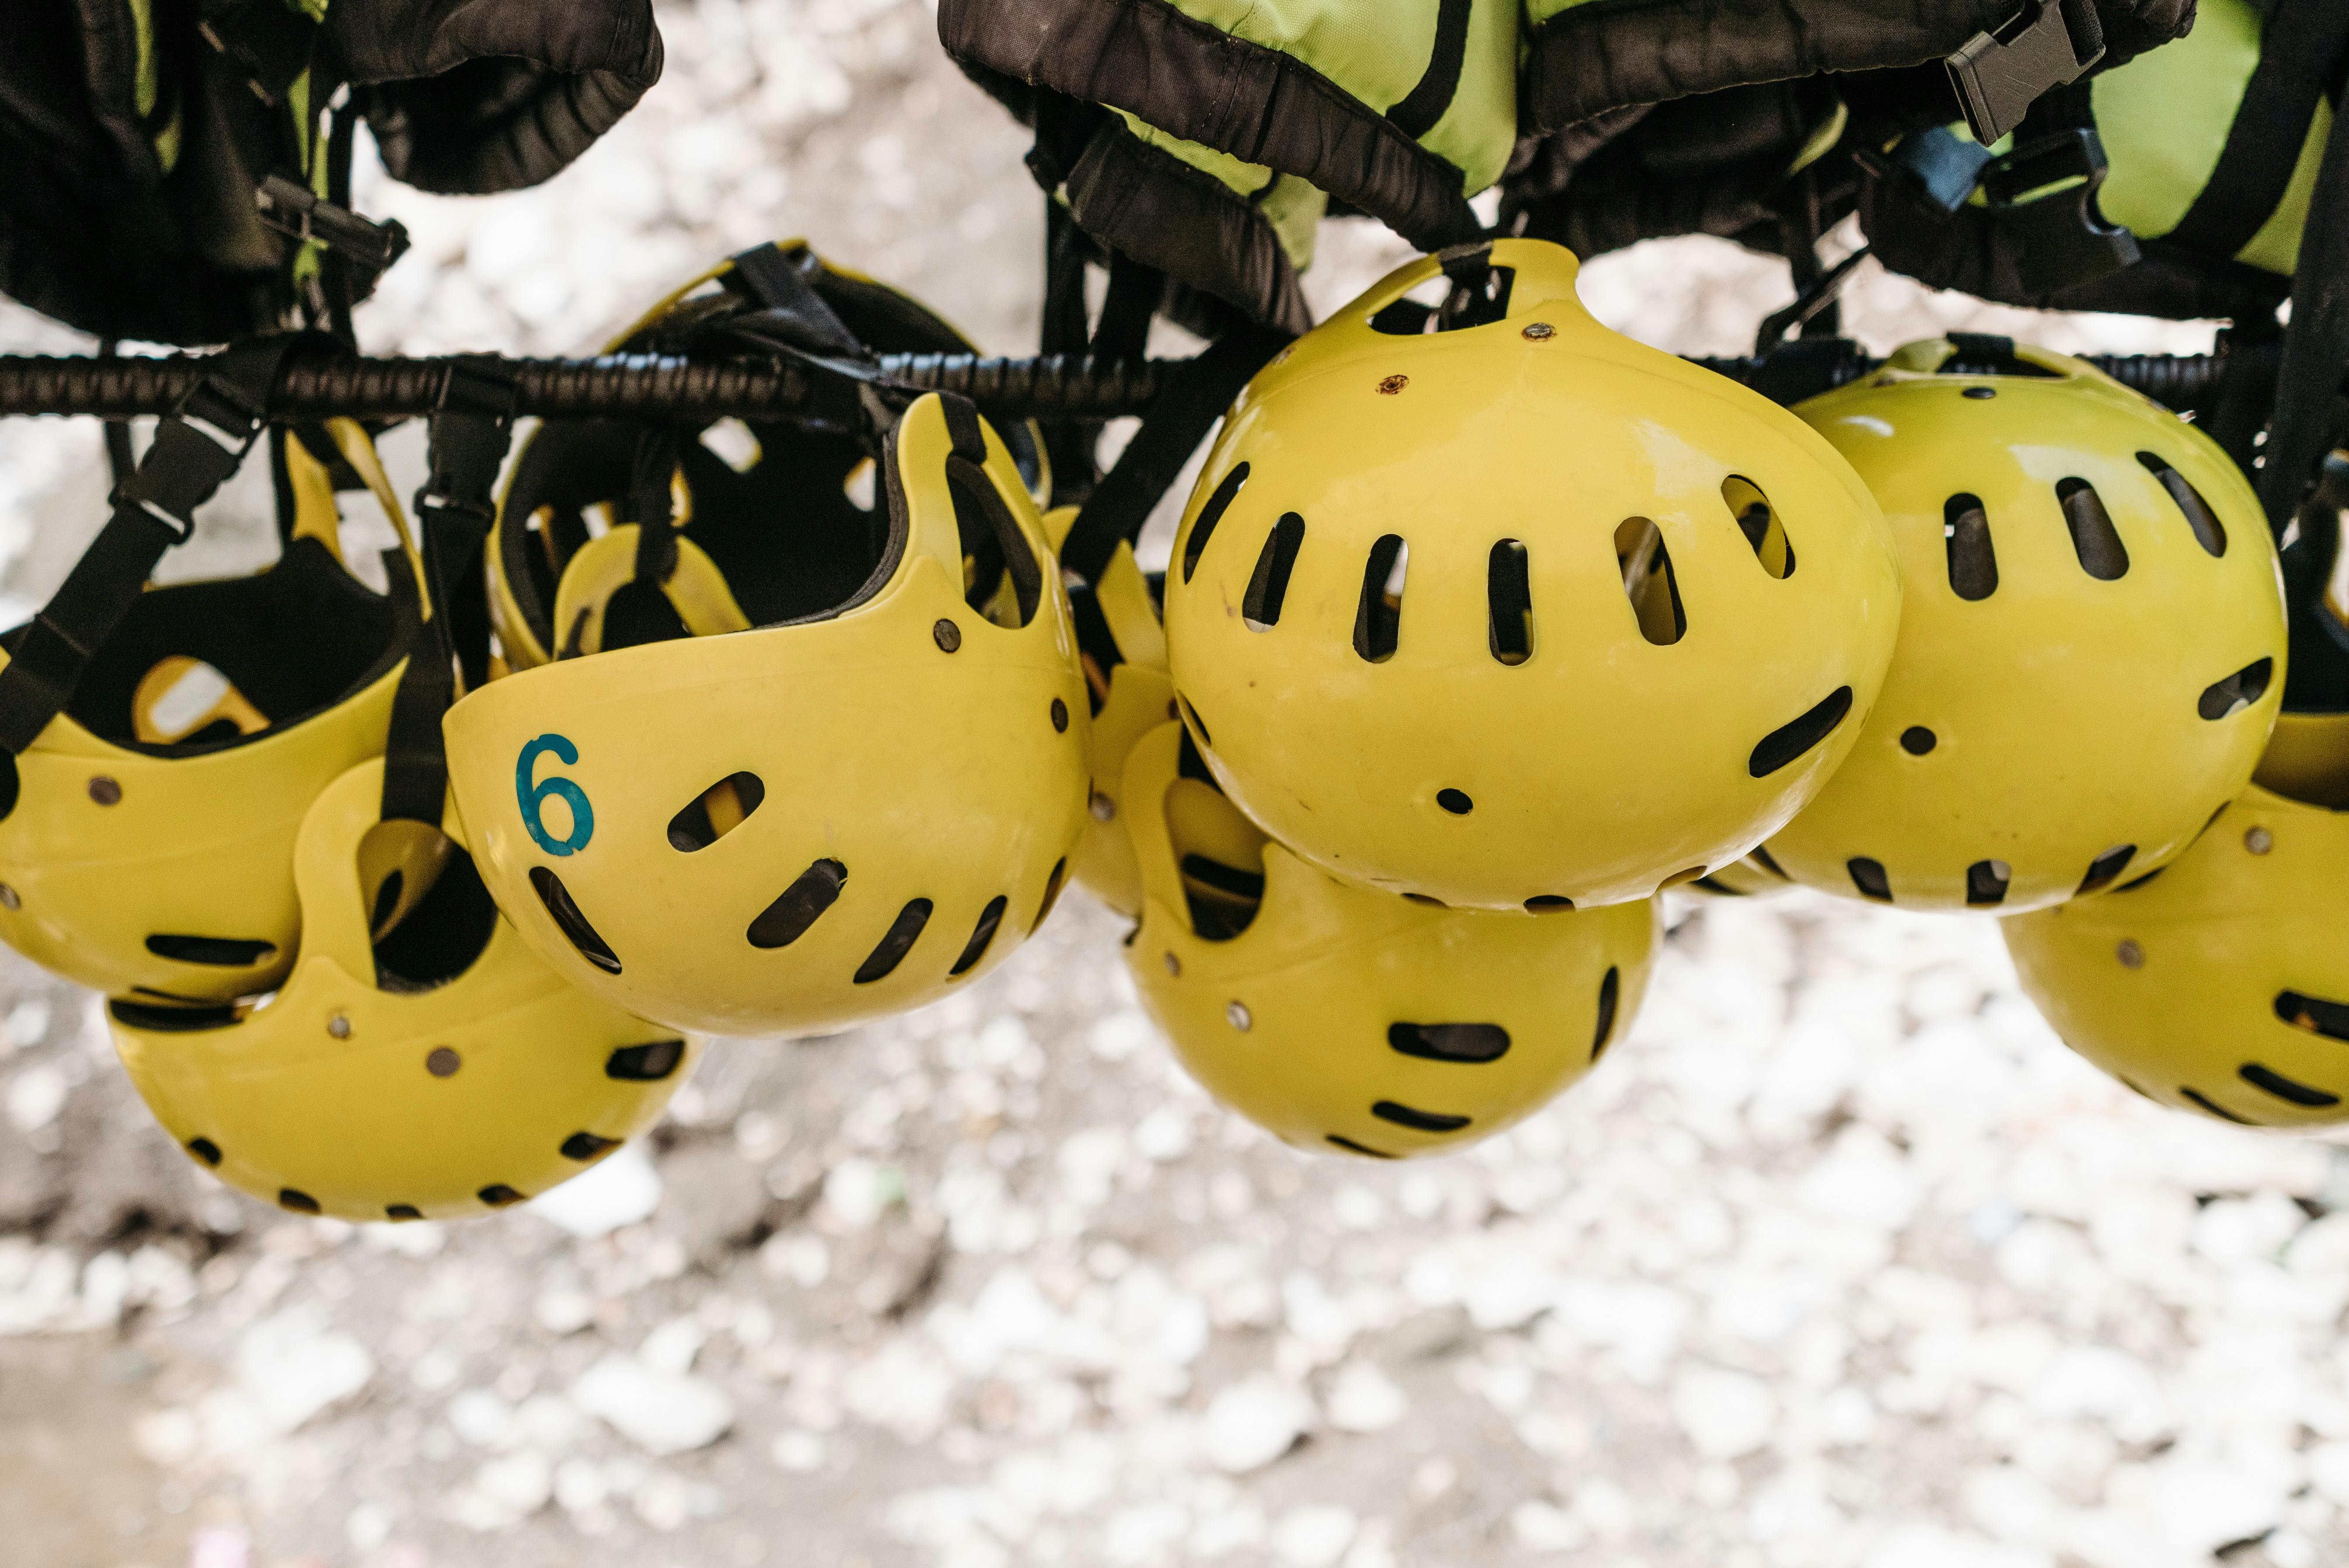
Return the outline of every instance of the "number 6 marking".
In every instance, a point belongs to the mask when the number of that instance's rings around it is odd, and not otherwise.
[[[592,807],[584,790],[574,780],[555,774],[533,783],[533,775],[535,763],[543,753],[553,753],[562,765],[576,765],[577,748],[566,738],[551,732],[529,742],[521,750],[516,766],[516,788],[519,809],[527,832],[543,851],[556,857],[568,856],[586,847],[594,833],[595,822]],[[558,841],[550,834],[541,818],[542,805],[549,795],[561,799],[569,809],[572,823],[569,837]]]

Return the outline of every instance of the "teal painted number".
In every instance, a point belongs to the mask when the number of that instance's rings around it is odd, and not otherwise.
[[[551,855],[564,858],[585,848],[594,834],[595,821],[592,807],[584,790],[573,779],[556,775],[534,783],[533,774],[539,756],[551,752],[563,766],[576,765],[578,753],[574,744],[564,736],[549,733],[529,742],[521,749],[516,769],[516,788],[519,809],[527,831],[541,849]],[[568,836],[558,840],[551,835],[541,817],[543,803],[551,796],[560,799],[567,806],[572,824]]]

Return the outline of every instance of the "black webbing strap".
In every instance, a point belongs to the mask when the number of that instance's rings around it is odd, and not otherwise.
[[[388,732],[381,816],[440,824],[448,779],[440,719],[458,694],[458,678],[469,691],[487,681],[490,630],[483,550],[495,514],[492,491],[511,440],[515,387],[493,361],[468,357],[452,363],[429,426],[429,474],[414,500],[430,616],[423,619],[412,603],[403,615],[409,657],[395,698]],[[404,554],[386,552],[397,595],[408,574]]]
[[[118,488],[128,480],[135,471],[136,464],[129,423],[122,419],[109,419],[103,422],[104,437],[111,483]],[[119,342],[112,338],[100,339],[98,349],[98,358],[109,360],[119,357]]]
[[[614,521],[639,527],[633,581],[657,591],[674,574],[678,555],[673,478],[678,463],[678,445],[676,431],[667,426],[650,426],[640,435],[634,457],[631,481]]]
[[[2189,210],[2165,238],[2206,258],[2231,260],[2277,210],[2287,191],[2321,96],[2336,77],[2344,47],[2349,47],[2349,6],[2333,0],[2277,0],[2264,29],[2261,57],[2248,81],[2217,163]]]
[[[1061,564],[1088,583],[1097,582],[1121,542],[1132,543],[1187,460],[1247,382],[1293,338],[1270,327],[1247,326],[1226,335],[1204,352],[1174,368],[1137,432],[1084,503],[1061,549]]]
[[[190,537],[194,511],[229,478],[266,428],[269,401],[293,336],[273,335],[234,345],[212,358],[205,377],[165,417],[136,472],[114,490],[110,519],[29,627],[0,677],[0,750],[21,756],[71,699],[87,667],[139,598],[162,553]]]
[[[2334,406],[2349,360],[2349,112],[2335,118],[2309,204],[2292,293],[2291,315],[2277,385],[2275,407],[2260,481],[2261,499],[2272,529],[2281,536],[2316,476],[2317,464],[2332,443]]]
[[[868,359],[872,354],[809,282],[802,272],[781,249],[771,242],[733,256],[731,269],[721,280],[725,287],[756,302],[781,331],[781,335],[794,346],[815,354],[857,359]]]

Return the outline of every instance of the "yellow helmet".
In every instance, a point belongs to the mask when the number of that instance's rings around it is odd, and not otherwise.
[[[859,562],[841,598],[747,630],[699,618],[698,607],[743,583],[742,572],[703,573],[707,592],[678,586],[696,569],[681,547],[657,593],[694,634],[638,643],[517,672],[460,699],[445,720],[452,783],[492,891],[533,947],[567,978],[619,1006],[672,1026],[735,1035],[824,1030],[920,1005],[1000,961],[1050,910],[1086,818],[1087,706],[1064,594],[1012,453],[966,400],[932,394],[914,403],[890,434],[880,463],[886,498],[870,531],[769,549],[764,570],[784,578],[805,550],[825,549]],[[592,615],[638,582],[582,550],[557,593]]]
[[[765,625],[812,614],[850,596],[862,583],[887,520],[877,511],[871,449],[852,424],[837,418],[827,423],[708,421],[677,427],[647,474],[645,424],[621,420],[557,421],[543,426],[518,455],[489,545],[492,619],[506,665],[518,670],[551,662],[569,646],[586,653],[654,637]],[[847,359],[862,352],[968,353],[975,347],[951,325],[898,290],[827,262],[798,241],[746,250],[688,281],[606,346],[606,354],[706,353],[766,346],[771,335]],[[611,593],[605,580],[635,576],[644,485],[673,497],[677,562],[664,585],[666,604],[639,591]],[[1049,490],[1047,460],[1032,421],[998,427],[1032,495]],[[790,553],[791,570],[774,570],[779,538]]]
[[[214,1004],[274,987],[293,965],[300,930],[292,855],[302,817],[324,788],[363,758],[380,755],[403,662],[401,613],[347,571],[338,546],[335,471],[365,483],[401,534],[403,569],[420,573],[401,508],[360,425],[338,418],[306,435],[276,434],[291,524],[279,561],[255,575],[134,590],[126,614],[96,649],[65,705],[17,757],[0,760],[0,939],[56,973],[96,989],[163,1004]],[[26,628],[5,639],[9,656],[22,653]]]
[[[124,1066],[152,1112],[181,1146],[230,1185],[290,1210],[356,1221],[464,1217],[536,1195],[576,1173],[653,1121],[693,1065],[699,1044],[674,1037],[566,985],[530,952],[491,900],[462,846],[420,824],[378,820],[384,768],[379,759],[355,766],[322,793],[302,823],[294,861],[304,920],[300,956],[284,987],[264,1003],[180,1009],[119,998],[110,1006]],[[407,903],[408,914],[379,935],[370,930],[370,910]]]
[[[1502,239],[1482,256],[1429,257],[1396,272],[1274,359],[1235,403],[1192,498],[1169,572],[1165,624],[1184,717],[1230,798],[1278,840],[1335,875],[1456,905],[1509,909],[1630,902],[1734,860],[1791,817],[1839,762],[1874,698],[1893,645],[1900,588],[1876,506],[1845,463],[1802,422],[1731,381],[1602,328],[1575,298],[1575,258],[1548,242]],[[1421,335],[1412,291],[1444,279],[1457,275],[1450,330]]]
[[[2002,923],[2024,991],[2070,1047],[2147,1098],[2239,1123],[2294,1128],[2349,1120],[2349,957],[2340,935],[2349,917],[2349,715],[2284,715],[2278,734],[2297,755],[2275,774],[2268,768],[2172,862],[2118,889]],[[2329,752],[2333,763],[2321,774],[2300,771],[2312,748]],[[2307,800],[2278,792],[2313,785]]]
[[[2220,448],[2190,426],[2078,360],[1996,338],[1961,337],[1909,345],[1868,380],[1808,401],[1797,410],[1853,462],[1882,503],[1900,553],[1906,593],[1898,651],[1881,696],[1844,766],[1801,815],[1768,841],[1767,851],[1794,879],[1825,891],[1919,908],[2030,911],[2162,866],[2249,779],[2282,694],[2286,633],[2277,559],[2256,498]]]
[[[1536,914],[1442,909],[1342,882],[1304,862],[1253,828],[1193,763],[1181,726],[1166,723],[1134,746],[1123,779],[1124,820],[1134,841],[1147,897],[1141,924],[1125,951],[1140,995],[1187,1070],[1220,1101],[1299,1149],[1395,1159],[1456,1149],[1506,1128],[1563,1092],[1627,1030],[1647,983],[1658,922],[1652,899],[1588,911]]]

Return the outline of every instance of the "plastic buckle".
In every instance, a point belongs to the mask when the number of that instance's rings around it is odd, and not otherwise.
[[[2036,296],[2098,279],[2138,261],[2142,251],[2132,232],[2104,218],[2096,201],[2108,168],[2100,140],[2093,128],[2075,128],[2043,137],[1986,165],[1982,182],[1992,215],[2020,239],[2016,270],[2024,291]]]
[[[214,49],[234,62],[244,74],[253,91],[265,104],[276,107],[290,86],[310,67],[313,39],[319,24],[297,13],[282,0],[244,0],[197,23],[201,34]]]
[[[1997,30],[1979,33],[1944,61],[1975,139],[1986,147],[2013,131],[2040,96],[2052,88],[2075,82],[2105,54],[2101,46],[2084,59],[2064,19],[2059,0],[2033,0]]]
[[[1992,162],[1992,154],[1979,143],[1961,138],[1950,128],[1942,125],[1904,138],[1891,150],[1891,162],[1907,171],[1937,206],[1946,212],[1956,212],[1980,184],[1984,166]]]
[[[305,187],[282,174],[273,173],[255,191],[255,204],[264,225],[300,241],[317,244],[376,273],[388,270],[408,249],[410,237],[397,220],[377,222],[318,196]]]

